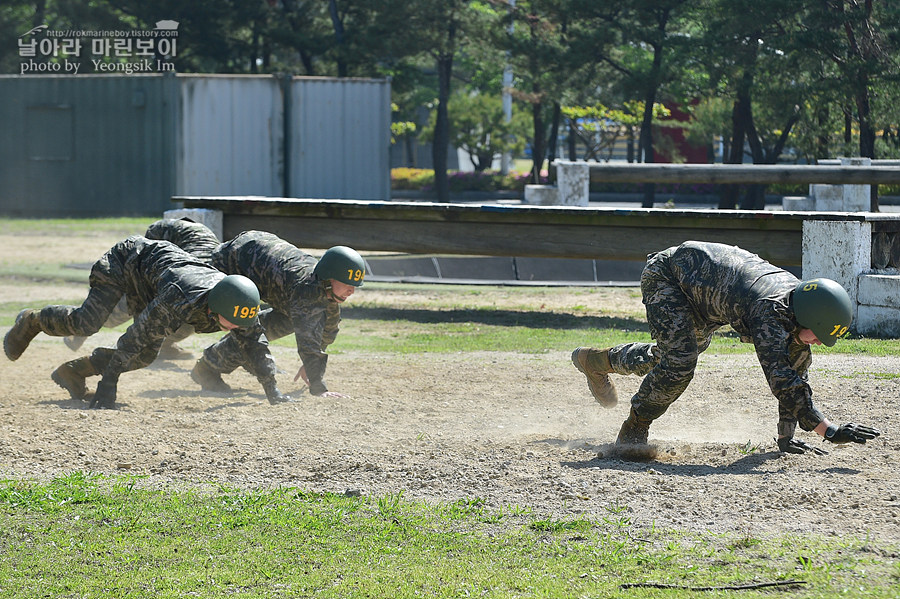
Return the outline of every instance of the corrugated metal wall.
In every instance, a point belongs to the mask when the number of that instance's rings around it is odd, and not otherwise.
[[[330,199],[390,200],[390,83],[385,80],[335,79],[299,77],[293,80],[290,99],[291,117],[290,181],[288,195],[294,197]]]
[[[145,214],[158,211],[176,190],[173,170],[174,158],[169,151],[175,144],[175,77],[135,76],[127,77],[80,75],[76,76],[0,76],[0,131],[0,213],[19,216],[80,216]]]
[[[248,195],[283,196],[283,99],[278,80],[270,76],[212,76],[180,77],[180,121],[177,190],[182,195]]]
[[[0,76],[0,214],[18,216],[89,216],[156,215],[171,207],[171,195],[255,195],[385,200],[390,199],[390,84],[385,80],[303,78],[281,79],[270,76],[167,75]]]

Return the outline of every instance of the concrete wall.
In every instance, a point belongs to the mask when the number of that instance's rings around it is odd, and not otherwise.
[[[900,274],[896,269],[874,270],[871,265],[871,250],[872,224],[868,222],[838,222],[815,220],[808,220],[803,223],[803,256],[802,279],[825,277],[835,280],[846,288],[854,304],[854,318],[852,330],[859,334],[880,337],[900,337]]]

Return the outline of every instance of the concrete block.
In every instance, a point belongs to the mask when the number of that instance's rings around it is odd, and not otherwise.
[[[810,189],[810,196],[814,199],[816,211],[862,212],[869,211],[871,204],[870,194],[871,190],[871,185],[845,185],[811,184]],[[820,164],[839,164],[843,166],[871,166],[872,162],[869,158],[850,157],[852,158],[843,157],[839,161],[820,161]]]
[[[557,168],[558,205],[588,207],[589,201],[590,165],[586,162],[555,161]]]
[[[782,209],[785,211],[814,211],[816,208],[814,198],[809,196],[784,196],[782,199]]]
[[[858,314],[854,321],[854,330],[860,334],[868,336],[886,338],[900,338],[900,309],[880,306],[859,305]]]
[[[866,212],[870,210],[871,204],[871,185],[850,185],[846,184],[840,186],[842,193],[842,201],[843,207],[841,210],[848,212]],[[852,157],[854,158],[841,158],[841,166],[871,166],[871,158]]]
[[[900,309],[900,274],[895,275],[875,274],[863,274],[859,276],[858,291],[859,303],[865,305],[886,307]]]
[[[840,185],[811,184],[813,198],[816,211],[843,211],[843,193]]]
[[[829,278],[841,284],[847,291],[854,305],[858,305],[858,295],[859,273],[871,270],[871,222],[849,222],[804,220],[803,224],[802,243],[802,278],[807,279],[819,277]],[[854,321],[856,321],[856,310],[854,310]]]
[[[220,210],[206,209],[192,209],[182,208],[180,209],[173,209],[164,211],[163,218],[168,219],[173,219],[188,218],[195,222],[202,224],[209,228],[221,241],[227,241],[223,239],[223,214]]]
[[[523,203],[534,205],[559,205],[559,195],[558,190],[555,186],[549,185],[525,185]]]

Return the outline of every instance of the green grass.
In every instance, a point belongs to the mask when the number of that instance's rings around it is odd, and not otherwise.
[[[51,236],[84,235],[89,237],[100,235],[120,235],[124,237],[142,232],[153,222],[158,219],[150,217],[121,217],[117,218],[66,218],[46,219],[0,218],[0,234],[39,234]]]
[[[108,478],[79,472],[48,481],[0,481],[0,595],[10,598],[53,597],[421,597],[697,597],[694,587],[729,587],[780,582],[779,597],[897,597],[900,568],[885,552],[896,549],[873,546],[865,539],[782,536],[762,539],[751,535],[688,534],[651,528],[637,530],[620,506],[609,505],[606,516],[562,518],[538,516],[520,507],[488,508],[480,497],[430,504],[405,500],[401,493],[379,497],[314,494],[293,487],[262,491],[243,491],[222,487],[188,490],[143,489],[139,477]],[[772,589],[721,590],[712,596],[771,597]],[[683,587],[663,591],[646,588],[621,588],[628,584],[663,584]]]

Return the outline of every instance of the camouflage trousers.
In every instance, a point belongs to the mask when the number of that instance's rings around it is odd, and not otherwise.
[[[60,305],[47,306],[38,312],[38,321],[43,332],[51,336],[72,336],[87,337],[96,333],[103,327],[113,327],[124,323],[132,318],[131,309],[142,309],[141,305],[136,304],[134,308],[129,309],[124,286],[124,270],[121,266],[121,256],[116,251],[110,251],[93,266],[89,279],[90,289],[87,297],[80,306]],[[147,346],[127,364],[126,370],[130,371],[146,367],[155,360],[161,347],[162,341]],[[104,366],[110,361],[114,348],[96,348],[91,357],[92,364]],[[185,324],[168,339],[173,342],[182,340],[194,333],[193,327]]]
[[[52,336],[90,336],[99,331],[111,317],[125,295],[124,278],[117,256],[108,253],[93,266],[89,280],[90,290],[87,297],[80,306],[51,305],[44,308],[39,312],[38,319],[43,332]],[[117,324],[127,321],[119,316],[114,320],[120,320]]]
[[[674,280],[668,268],[668,255],[657,254],[649,259],[641,278],[641,289],[651,335],[656,343],[627,343],[610,348],[609,357],[613,371],[619,374],[645,376],[631,402],[633,410],[643,418],[653,420],[661,416],[685,391],[693,377],[699,355],[709,347],[713,332],[719,326],[701,322],[687,298]]]

